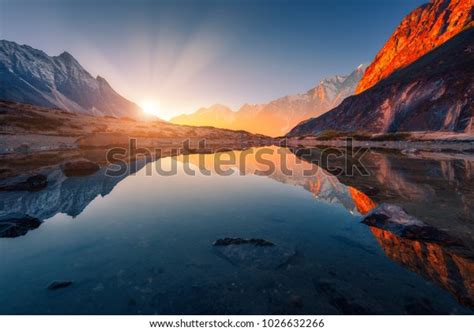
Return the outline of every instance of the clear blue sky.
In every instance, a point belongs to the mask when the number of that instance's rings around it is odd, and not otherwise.
[[[220,103],[236,108],[247,102],[252,103],[265,102],[277,97],[305,91],[327,76],[350,73],[358,64],[370,62],[404,16],[427,0],[348,0],[280,1],[276,0],[164,1],[94,1],[0,0],[0,38],[14,41],[41,49],[51,55],[56,55],[67,49],[91,74],[104,76],[119,93],[140,104],[147,100],[159,101],[163,119],[184,112],[191,112],[200,107]]]

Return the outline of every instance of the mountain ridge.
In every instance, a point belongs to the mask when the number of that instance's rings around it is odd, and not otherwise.
[[[69,52],[65,51],[56,56],[49,56],[44,51],[36,49],[28,45],[21,45],[12,41],[0,40],[0,99],[8,100],[16,102],[33,104],[45,107],[58,108],[71,112],[102,116],[107,115],[121,117],[125,116],[134,117],[140,117],[142,112],[139,106],[118,94],[102,76],[93,77]]]
[[[338,105],[348,96],[353,94],[357,84],[365,69],[365,65],[360,65],[348,75],[337,75],[323,79],[317,85],[303,93],[284,96],[262,104],[245,104],[236,111],[222,105],[216,104],[207,108],[203,107],[191,114],[186,114],[173,117],[170,121],[175,124],[198,125],[206,125],[237,130],[244,130],[255,133],[259,133],[271,136],[281,136],[302,120],[319,115]]]
[[[474,28],[468,28],[434,49],[406,67],[396,71],[370,88],[345,100],[337,107],[319,117],[306,120],[294,127],[287,135],[291,136],[314,135],[326,130],[333,130],[350,132],[361,131],[372,133],[408,131],[440,131],[473,133],[474,103]]]
[[[359,83],[356,90],[356,95],[368,89],[397,70],[407,66],[451,38],[464,29],[474,26],[473,23],[474,7],[472,0],[433,0],[420,6],[406,15],[386,42],[367,69]]]

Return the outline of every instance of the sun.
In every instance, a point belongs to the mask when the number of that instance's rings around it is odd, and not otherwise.
[[[141,103],[140,104],[140,105],[144,112],[155,116],[159,116],[159,105],[156,101],[148,100]]]

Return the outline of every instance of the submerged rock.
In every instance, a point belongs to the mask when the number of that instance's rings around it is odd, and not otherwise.
[[[43,223],[38,219],[27,215],[22,217],[16,218],[12,218],[0,221],[0,238],[13,238],[25,235],[29,231],[37,228]]]
[[[446,233],[433,227],[410,215],[402,208],[398,206],[384,203],[371,211],[363,220],[362,223],[388,231],[399,237],[408,239],[417,240],[430,241],[449,244],[455,241]]]
[[[41,174],[37,174],[29,177],[25,181],[11,184],[7,185],[0,186],[0,191],[30,191],[32,192],[39,191],[47,187],[48,182],[47,181],[47,177]]]
[[[56,290],[68,287],[74,283],[71,281],[54,281],[50,283],[47,288],[49,290]]]
[[[66,176],[68,177],[83,176],[87,176],[93,174],[99,170],[100,166],[96,163],[90,161],[84,160],[79,160],[81,161],[67,162],[64,166],[63,171]]]
[[[286,266],[289,262],[296,254],[295,250],[291,248],[278,246],[271,242],[263,239],[224,238],[216,240],[213,244],[218,255],[235,266],[240,266],[249,268],[264,269],[277,269]]]
[[[275,245],[271,242],[263,239],[257,239],[251,238],[253,239],[232,238],[222,238],[224,239],[219,239],[214,242],[213,245],[216,246],[241,245],[239,244],[251,244],[257,246],[271,246]]]

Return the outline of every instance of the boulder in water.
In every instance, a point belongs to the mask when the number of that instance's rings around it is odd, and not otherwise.
[[[4,220],[0,220],[0,238],[13,238],[25,235],[29,231],[37,228],[43,223],[38,219],[27,215],[25,216],[16,218],[12,218]]]
[[[251,238],[253,239],[232,238],[222,238],[224,239],[219,239],[215,241],[213,245],[216,246],[240,245],[243,244],[251,244],[257,246],[271,246],[275,245],[271,242],[263,239],[257,239]]]
[[[373,210],[363,219],[362,223],[388,231],[399,237],[414,240],[430,241],[440,243],[451,244],[455,242],[448,234],[434,227],[429,225],[409,214],[401,207],[391,204],[383,203]]]
[[[62,289],[68,287],[74,283],[71,281],[59,281],[57,280],[50,283],[47,288],[49,290],[55,290]]]

